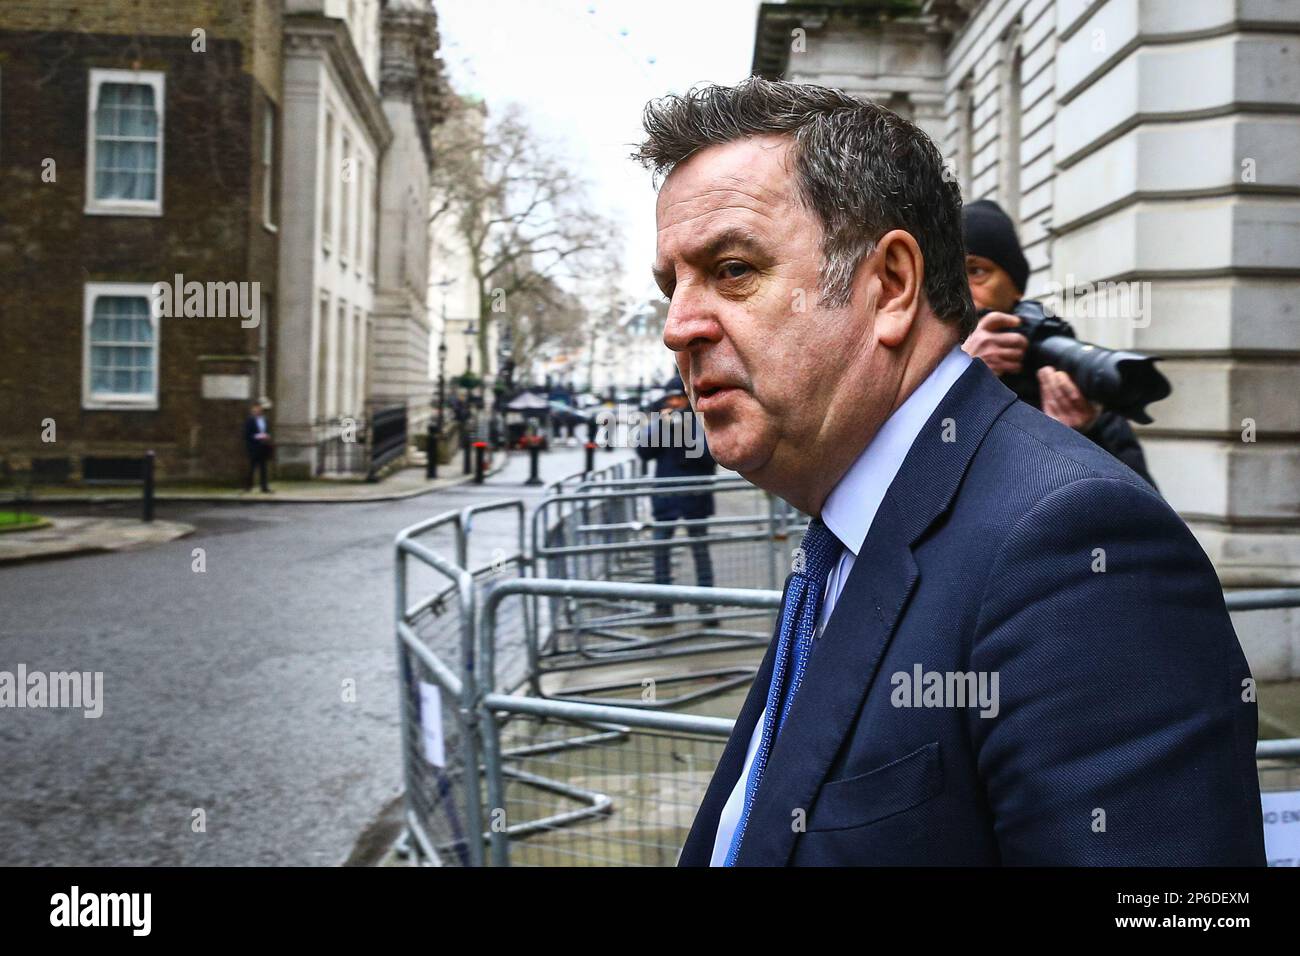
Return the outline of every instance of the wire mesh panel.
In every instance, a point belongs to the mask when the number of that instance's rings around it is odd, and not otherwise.
[[[526,574],[528,561],[524,548],[525,510],[518,500],[481,504],[446,513],[406,529],[397,536],[397,600],[400,695],[409,842],[419,862],[436,862],[445,865],[468,865],[482,862],[482,795],[478,733],[475,722],[475,607],[493,585]],[[503,626],[530,633],[530,606],[518,601],[502,618]],[[502,659],[502,670],[522,679],[527,661],[506,656]],[[408,603],[409,593],[420,597]]]
[[[432,605],[411,622],[411,630],[399,643],[400,715],[403,728],[403,761],[406,773],[407,825],[411,832],[413,848],[421,859],[447,866],[468,866],[473,862],[471,842],[474,838],[473,812],[466,773],[470,731],[460,713],[459,686],[446,684],[426,660],[433,647],[446,645],[446,634],[455,632],[463,609],[453,600]],[[415,642],[423,644],[427,654],[421,654]],[[472,776],[478,781],[477,757]]]
[[[581,483],[569,494],[556,494],[544,500],[533,517],[534,562],[541,575],[558,579],[668,584],[726,588],[779,588],[788,564],[779,553],[789,539],[789,522],[770,497],[734,475],[699,479],[640,479]],[[710,651],[719,640],[750,644],[753,632],[770,632],[770,620],[746,610],[723,612],[711,607],[679,608],[670,603],[649,604],[607,599],[569,598],[551,600],[547,609],[551,624],[538,667],[573,667],[573,657],[591,661],[661,648],[668,654],[694,653],[692,642],[698,640]],[[714,514],[708,518],[655,521],[655,499],[668,494],[679,500],[708,494],[712,498]]]
[[[616,582],[578,582],[531,579],[503,585],[488,595],[479,611],[480,687],[486,691],[479,714],[489,801],[484,813],[492,833],[494,859],[524,865],[673,865],[732,727],[732,719],[751,681],[758,648],[749,647],[749,661],[727,663],[737,646],[719,646],[716,661],[697,657],[690,669],[664,652],[583,665],[547,674],[529,696],[494,694],[497,657],[510,642],[496,629],[504,608],[537,594],[612,599],[635,603],[669,597],[690,605],[712,600],[718,606],[772,614],[779,605],[781,593],[769,590],[715,589]]]
[[[462,516],[452,511],[402,531],[397,537],[395,586],[400,710],[408,842],[414,861],[451,865],[478,865],[482,862],[481,807],[477,729],[472,726],[473,708],[468,706],[468,688],[463,678],[473,667],[473,590],[471,576],[457,563],[464,551]],[[408,604],[408,594],[413,590],[422,597]],[[451,558],[430,546],[440,543]]]
[[[673,866],[726,742],[725,738],[637,729],[624,725],[575,721],[516,714],[505,717],[501,731],[504,813],[492,815],[492,826],[504,827],[509,839],[509,863],[515,866]]]
[[[484,691],[514,692],[524,686],[536,697],[666,710],[738,690],[742,695],[751,680],[773,631],[780,592],[754,589],[708,589],[615,582],[571,582],[580,596],[571,600],[589,610],[599,603],[620,608],[594,623],[572,631],[566,623],[553,627],[547,609],[557,603],[548,598],[539,601],[530,593],[513,594],[501,601],[488,600],[491,590],[484,595],[481,631],[491,631],[493,665],[483,664],[480,677]],[[656,600],[682,600],[683,613],[669,629],[651,629],[642,624]],[[541,645],[557,633],[574,633],[580,652],[566,654],[544,651]],[[767,595],[770,604],[735,603],[736,594]],[[587,584],[605,584],[611,597],[597,599]],[[718,618],[713,624],[698,622],[702,605]],[[520,611],[530,607],[539,608],[535,620]],[[546,579],[529,579],[542,586],[559,583]],[[633,593],[639,590],[655,592],[649,596]]]

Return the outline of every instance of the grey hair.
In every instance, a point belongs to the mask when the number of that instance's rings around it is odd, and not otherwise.
[[[849,302],[853,276],[861,260],[873,250],[878,239],[892,229],[904,229],[916,239],[924,260],[923,290],[935,315],[958,326],[963,340],[975,326],[976,318],[966,275],[959,185],[946,172],[941,154],[924,131],[889,109],[825,87],[751,77],[735,86],[707,85],[649,102],[642,117],[646,138],[632,156],[661,177],[703,148],[759,135],[791,135],[793,142],[792,156],[800,200],[817,215],[823,227],[821,293],[828,306],[839,307]]]

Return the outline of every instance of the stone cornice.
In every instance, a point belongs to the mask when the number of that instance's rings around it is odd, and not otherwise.
[[[433,155],[431,139],[432,128],[446,120],[450,90],[438,55],[439,43],[436,15],[432,10],[409,10],[390,7],[383,12],[381,23],[382,46],[380,92],[382,99],[404,101],[411,105],[426,161],[431,163]]]
[[[284,54],[286,58],[292,56],[315,56],[328,60],[355,108],[355,112],[375,142],[379,152],[383,151],[392,139],[392,131],[385,115],[377,92],[366,74],[345,22],[340,19],[316,15],[296,14],[284,17]]]
[[[771,79],[783,78],[788,68],[793,29],[799,27],[813,31],[823,30],[833,21],[863,25],[888,23],[898,26],[910,26],[921,32],[947,37],[966,8],[980,0],[860,0],[853,2],[825,0],[827,2],[763,2],[759,10],[751,73]]]

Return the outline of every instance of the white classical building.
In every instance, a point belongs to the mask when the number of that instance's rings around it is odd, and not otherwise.
[[[995,199],[1015,218],[1032,270],[1027,296],[1079,290],[1055,303],[1085,340],[1157,354],[1175,392],[1151,408],[1155,423],[1136,427],[1160,491],[1187,521],[1214,562],[1226,588],[1300,585],[1300,208],[1300,22],[1294,3],[1246,0],[927,0],[911,14],[893,15],[884,3],[762,4],[753,67],[763,75],[834,85],[879,101],[912,118],[936,139],[962,185],[965,200]],[[1236,614],[1235,621],[1257,679],[1300,678],[1300,616],[1291,610]],[[1097,283],[1115,283],[1144,297],[1143,313],[1090,294]]]
[[[281,166],[282,228],[279,283],[280,307],[276,329],[277,406],[274,411],[278,474],[288,477],[308,477],[347,466],[358,443],[352,440],[364,423],[367,410],[367,372],[378,280],[376,199],[380,160],[393,135],[378,94],[380,59],[380,0],[286,0],[283,37],[285,163]]]
[[[382,13],[382,46],[380,96],[393,138],[381,161],[377,277],[368,394],[370,411],[401,406],[406,407],[408,438],[413,440],[426,426],[433,411],[430,360],[433,319],[430,313],[430,169],[434,159],[432,137],[434,128],[444,120],[448,93],[438,57],[437,17],[427,0],[387,0]]]

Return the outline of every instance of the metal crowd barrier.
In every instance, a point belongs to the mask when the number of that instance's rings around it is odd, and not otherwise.
[[[522,501],[504,501],[476,505],[445,513],[402,530],[396,538],[395,605],[399,677],[399,700],[406,795],[405,819],[412,850],[425,859],[446,864],[481,865],[483,843],[471,835],[482,833],[481,799],[471,799],[469,787],[477,781],[481,764],[475,719],[474,638],[477,605],[486,586],[495,576],[523,572],[529,560],[524,548],[525,509]],[[512,554],[498,548],[487,562],[478,561],[469,537],[478,516],[503,510],[517,513],[517,550]],[[413,603],[408,602],[411,557],[426,577],[426,596]],[[521,620],[525,632],[534,626],[527,607],[522,609]],[[441,540],[443,554],[431,543]]]
[[[407,844],[412,861],[448,865],[672,865],[734,723],[723,715],[735,712],[780,607],[779,553],[803,530],[795,515],[764,498],[761,510],[729,476],[661,482],[635,477],[626,462],[553,483],[529,522],[522,501],[497,502],[442,514],[398,535],[396,604],[406,793]],[[658,547],[672,552],[674,581],[683,579],[692,538],[655,541],[649,498],[662,489],[710,491],[722,501],[738,502],[699,524],[710,548],[745,548],[758,555],[726,562],[713,587],[657,583],[644,558]],[[1260,787],[1268,793],[1300,790],[1300,739],[1259,741]],[[1224,599],[1233,612],[1300,606],[1300,589],[1228,593]],[[509,549],[497,547],[487,560],[471,534],[479,517],[489,512],[514,518]],[[426,579],[423,599],[408,604],[408,573],[417,566]],[[650,611],[664,602],[690,609],[661,622]],[[686,654],[713,654],[716,658],[682,671]],[[665,622],[673,632],[657,636],[645,625]],[[525,549],[525,526],[531,526],[531,548]],[[592,683],[594,672],[614,675]]]
[[[508,599],[543,595],[653,602],[668,597],[681,603],[756,609],[772,615],[780,606],[780,590],[731,589],[610,582],[516,579],[491,588],[481,609],[478,643],[482,693],[477,720],[482,735],[487,804],[495,816],[488,832],[492,865],[523,864],[558,865],[673,865],[735,721],[717,716],[665,712],[646,700],[613,704],[502,693],[496,686],[497,619]],[[639,687],[654,691],[660,660],[641,661]]]
[[[706,478],[612,480],[580,483],[572,491],[548,495],[532,514],[533,558],[540,573],[549,578],[643,583],[694,583],[702,586],[780,588],[786,564],[778,551],[791,532],[769,498],[739,477],[717,476]],[[548,601],[555,628],[547,657],[538,660],[538,668],[589,666],[601,660],[617,661],[643,655],[707,653],[719,649],[718,641],[698,645],[693,638],[707,635],[728,643],[752,644],[753,638],[742,626],[753,614],[701,606],[697,613],[677,614],[670,606],[634,607],[610,598],[565,596]],[[677,495],[711,494],[718,510],[712,517],[658,522],[651,512],[654,497],[666,493]],[[636,628],[671,628],[674,633],[656,637],[638,633]]]

